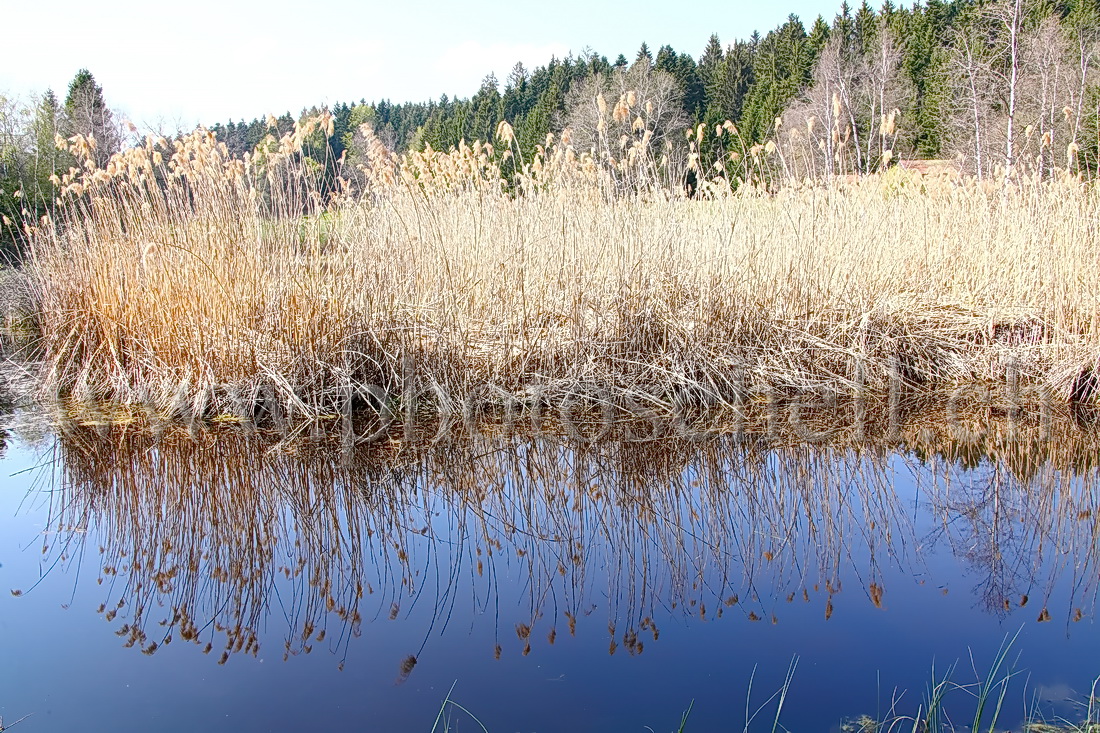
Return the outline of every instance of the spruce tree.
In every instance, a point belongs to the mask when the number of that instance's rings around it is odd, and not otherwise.
[[[831,30],[828,24],[820,14],[816,20],[809,34],[807,41],[813,63],[816,64],[828,41],[831,35]]]
[[[754,83],[746,100],[740,128],[747,139],[753,142],[762,142],[773,132],[775,121],[788,104],[806,85],[810,80],[813,62],[804,27],[798,17],[792,14],[784,24],[768,34],[755,50],[753,69]]]
[[[529,110],[532,105],[530,97],[529,73],[522,63],[517,63],[510,72],[501,101],[501,111],[502,117],[510,122],[514,127],[517,119]]]
[[[478,141],[487,142],[492,140],[497,126],[501,118],[501,96],[498,89],[499,84],[496,75],[490,72],[483,80],[481,87],[470,103],[471,113],[464,129],[462,137],[468,142]]]
[[[874,47],[878,32],[878,22],[875,12],[866,0],[863,1],[855,16],[853,24],[854,30],[854,53],[864,56],[868,55]]]
[[[741,116],[746,96],[754,83],[753,70],[753,59],[750,46],[746,42],[740,41],[729,47],[719,71],[719,76],[715,86],[713,103],[717,113],[715,121],[720,123],[728,119],[732,121],[738,120]]]
[[[677,54],[671,46],[665,45],[659,50],[654,67],[656,71],[663,71],[671,75],[676,81],[681,93],[682,106],[689,120],[696,121],[702,117],[704,102],[704,93],[703,86],[698,74],[698,69],[694,60],[690,55],[685,53]]]
[[[914,6],[903,35],[905,39],[902,66],[915,88],[915,110],[913,120],[916,128],[915,143],[919,157],[937,158],[942,150],[943,134],[943,106],[946,100],[945,72],[947,55],[944,49],[948,14],[944,5],[937,0],[930,0],[926,6]]]
[[[56,137],[63,133],[64,114],[59,101],[53,91],[48,89],[36,106],[32,125],[34,153],[33,182],[36,199],[47,204],[55,198],[55,189],[49,177],[67,170],[73,163],[70,155],[56,146]]]
[[[66,138],[77,134],[95,138],[96,144],[94,159],[98,166],[103,167],[111,155],[119,151],[121,147],[121,135],[117,129],[113,114],[106,104],[102,89],[87,69],[80,69],[70,83],[65,103],[66,129]]]
[[[715,101],[718,91],[719,78],[724,58],[723,52],[719,38],[716,34],[712,34],[705,49],[699,60],[697,67],[697,74],[703,89],[703,96],[702,113],[696,117],[698,122],[716,116],[710,111],[717,106]]]

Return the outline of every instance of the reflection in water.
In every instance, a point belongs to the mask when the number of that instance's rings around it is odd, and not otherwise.
[[[980,604],[996,614],[1027,604],[1040,620],[1065,617],[1067,623],[1095,613],[1099,519],[1095,458],[1100,439],[1088,421],[1006,422],[978,412],[938,423],[934,408],[914,409],[887,427],[862,424],[858,431],[818,424],[815,444],[805,443],[806,415],[796,432],[772,407],[757,421],[742,422],[743,431],[635,442],[612,434],[596,442],[544,432],[524,435],[494,427],[404,435],[346,449],[324,437],[290,439],[236,425],[152,430],[115,419],[60,419],[56,432],[59,454],[45,554],[68,563],[88,551],[99,551],[105,615],[125,644],[151,655],[165,645],[189,640],[224,663],[234,654],[258,655],[265,619],[286,617],[285,655],[307,653],[322,644],[342,659],[364,620],[404,618],[418,604],[433,609],[420,646],[394,665],[399,681],[411,674],[426,644],[449,628],[457,604],[471,602],[496,625],[496,653],[523,653],[606,615],[608,651],[640,654],[661,636],[656,620],[673,612],[705,619],[735,614],[750,622],[783,623],[787,603],[814,604],[828,620],[836,593],[858,593],[877,608],[890,606],[883,569],[900,568],[926,579],[925,552],[932,545],[948,547],[971,567]],[[918,508],[894,491],[898,476],[917,483]],[[1069,577],[1069,597],[1054,588]]]
[[[968,443],[953,442],[933,450],[913,449],[927,467],[925,489],[940,527],[929,539],[948,542],[954,554],[969,565],[978,580],[974,590],[983,608],[1002,615],[1014,608],[1036,603],[1037,621],[1050,621],[1053,613],[1080,622],[1085,612],[1080,603],[1094,610],[1097,580],[1097,543],[1100,536],[1098,505],[1096,435],[1087,426],[1077,425],[1045,441],[1033,437],[991,432]],[[1068,606],[1047,608],[1057,582],[1067,581],[1073,593]]]

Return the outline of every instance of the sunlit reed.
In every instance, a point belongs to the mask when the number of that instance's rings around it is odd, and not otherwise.
[[[44,351],[43,384],[49,394],[148,405],[165,415],[202,416],[249,413],[262,401],[313,419],[336,412],[369,384],[393,392],[411,369],[422,400],[456,400],[487,384],[528,404],[532,388],[559,398],[590,384],[670,413],[684,394],[724,401],[755,386],[780,389],[885,390],[894,374],[927,393],[963,384],[1015,383],[1047,390],[1059,400],[1091,400],[1100,345],[1095,228],[1100,208],[1093,186],[1070,177],[987,186],[894,173],[850,183],[809,184],[793,180],[773,189],[754,178],[700,180],[699,198],[690,199],[650,150],[607,161],[552,138],[532,161],[504,161],[515,140],[502,126],[499,140],[394,157],[377,143],[356,175],[325,180],[300,150],[330,122],[325,118],[301,123],[280,141],[270,138],[245,160],[233,160],[214,136],[201,130],[175,142],[152,138],[99,169],[93,163],[58,180],[64,191],[54,217],[29,224],[29,263]],[[763,148],[745,156],[765,167],[775,154]]]

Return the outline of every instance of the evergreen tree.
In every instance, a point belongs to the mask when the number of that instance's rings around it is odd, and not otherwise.
[[[689,119],[694,120],[702,116],[702,111],[705,105],[704,88],[698,74],[698,70],[694,60],[690,55],[685,53],[677,54],[671,46],[665,45],[659,51],[654,65],[655,70],[668,73],[675,79],[679,88],[683,108]]]
[[[463,137],[466,141],[471,142],[476,140],[484,142],[491,141],[501,117],[501,96],[498,89],[499,84],[495,74],[490,73],[483,79],[481,87],[478,93],[471,101],[471,113],[467,119],[467,123],[463,131]]]
[[[946,94],[945,76],[946,72],[946,36],[948,9],[938,0],[930,0],[926,6],[915,6],[908,18],[908,27],[904,29],[905,44],[902,65],[915,89],[915,108],[913,117],[916,128],[915,143],[918,155],[932,158],[940,156],[944,135],[943,124],[944,114],[943,105]]]
[[[842,50],[847,50],[854,39],[855,33],[855,25],[851,13],[851,8],[846,0],[841,5],[840,13],[833,20],[832,35],[840,39]]]
[[[774,130],[775,121],[788,104],[809,82],[812,71],[812,60],[805,30],[797,16],[791,15],[785,23],[776,30],[769,33],[759,44],[754,54],[753,72],[754,82],[746,100],[740,127],[742,132],[749,141],[758,142],[765,140]]]
[[[675,68],[677,58],[675,50],[669,45],[662,45],[659,49],[653,66],[658,70],[670,72]]]
[[[859,55],[866,56],[873,50],[877,37],[878,20],[874,11],[867,1],[863,1],[855,16],[853,23],[854,34],[852,50]]]
[[[333,125],[334,131],[329,143],[333,158],[339,160],[344,157],[347,151],[346,141],[349,137],[351,117],[351,107],[345,103],[338,103],[331,111],[333,115]]]
[[[612,68],[606,57],[601,56],[594,51],[590,51],[586,56],[587,64],[584,72],[584,76],[593,76],[599,74],[605,74]]]
[[[53,91],[48,89],[36,106],[32,124],[34,164],[32,177],[36,200],[45,206],[55,198],[55,188],[50,181],[50,176],[59,175],[74,164],[67,151],[59,150],[56,144],[56,138],[62,133],[65,120],[61,105]]]
[[[831,35],[831,30],[823,16],[819,15],[816,20],[809,34],[807,41],[811,56],[815,64],[820,57]]]
[[[517,63],[509,74],[501,104],[503,118],[510,121],[514,127],[515,120],[524,114],[531,106],[529,91],[529,73],[522,63]]]
[[[719,124],[727,119],[733,121],[741,118],[746,96],[754,84],[752,51],[748,43],[740,41],[728,48],[720,68],[713,98],[713,106],[717,113],[711,120]]]
[[[65,103],[66,131],[64,136],[69,137],[78,134],[94,138],[96,142],[94,156],[97,166],[104,167],[108,159],[121,148],[121,135],[116,126],[113,114],[106,104],[102,89],[87,69],[80,69],[70,83]]]
[[[699,114],[694,115],[695,121],[702,121],[715,116],[707,112],[717,108],[716,100],[719,94],[720,78],[724,61],[724,55],[718,34],[712,34],[705,49],[699,60],[697,67],[697,75],[703,90],[703,100]]]
[[[703,53],[700,58],[698,64],[699,74],[705,87],[710,87],[718,71],[719,66],[723,60],[724,55],[720,40],[717,34],[712,34],[709,38]]]
[[[551,131],[555,117],[559,114],[558,108],[564,101],[564,94],[556,80],[551,80],[550,85],[546,90],[544,94],[540,95],[533,109],[522,118],[515,127],[521,155],[525,161],[531,161],[536,151],[536,147],[544,144],[546,137]]]

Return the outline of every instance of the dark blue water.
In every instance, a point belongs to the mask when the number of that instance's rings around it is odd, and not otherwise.
[[[92,730],[139,731],[431,730],[447,693],[490,731],[673,731],[690,704],[689,730],[772,730],[777,702],[770,699],[795,665],[779,722],[789,730],[837,730],[844,718],[917,714],[931,674],[957,662],[953,678],[962,685],[984,677],[1006,638],[1015,636],[1005,666],[1016,669],[999,727],[1016,727],[1026,714],[1075,718],[1100,668],[1100,634],[1095,623],[1100,492],[1094,467],[1064,441],[1021,463],[1008,448],[967,453],[768,445],[725,440],[673,445],[579,445],[556,439],[459,439],[435,446],[375,445],[354,454],[229,429],[149,435],[136,427],[69,424],[39,436],[11,437],[0,470],[0,713],[7,724],[29,713],[19,731]],[[961,729],[973,709],[967,690],[953,690],[944,701]],[[445,707],[451,731],[482,729],[456,706]]]

